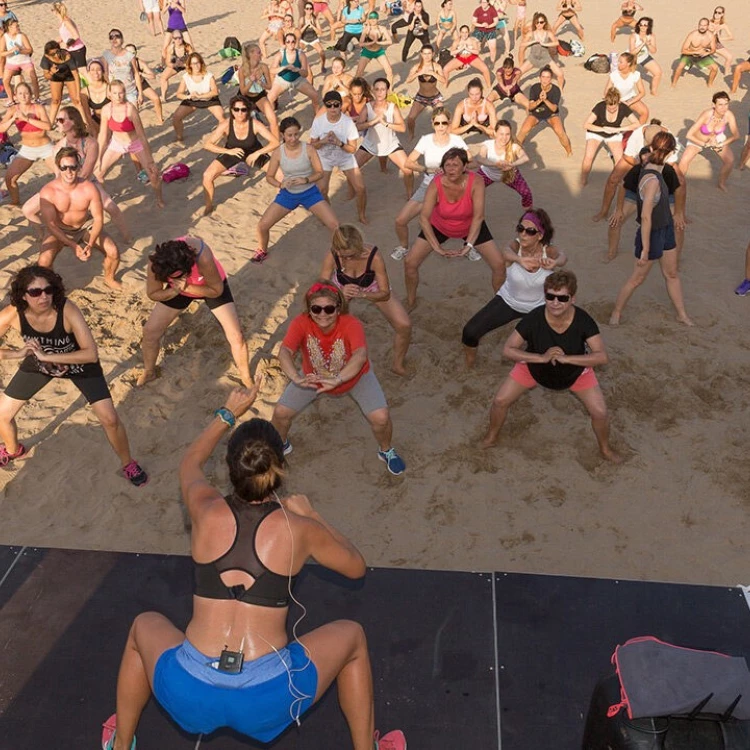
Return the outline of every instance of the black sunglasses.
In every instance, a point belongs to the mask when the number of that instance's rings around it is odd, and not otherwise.
[[[322,306],[318,305],[310,305],[310,312],[315,315],[319,315],[323,313],[330,315],[334,314],[338,309],[338,305],[329,305]]]
[[[435,120],[434,122],[433,120],[433,125],[447,125],[449,124],[448,120]]]
[[[325,107],[330,109],[335,108],[339,108],[341,107],[341,103],[333,101],[331,101],[325,103]]]
[[[562,303],[566,303],[570,301],[572,295],[566,294],[556,294],[549,292],[545,292],[545,300],[550,301],[556,300]]]
[[[117,39],[121,39],[123,38],[121,34],[110,34],[109,37],[110,40]]]
[[[524,233],[530,236],[534,236],[539,234],[539,230],[534,227],[526,227],[519,223],[516,227],[516,232],[520,234]]]
[[[245,112],[245,113],[249,111],[247,107],[237,107],[235,106],[231,108],[233,112]]]
[[[44,287],[29,288],[25,291],[27,295],[33,298],[39,297],[43,294],[48,296],[52,296],[54,292],[54,287],[50,285]]]
[[[76,165],[62,165],[58,167],[61,172],[75,172],[79,170],[79,167]]]

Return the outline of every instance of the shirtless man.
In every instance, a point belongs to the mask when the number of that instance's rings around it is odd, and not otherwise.
[[[119,290],[123,287],[114,277],[119,264],[119,252],[113,240],[102,230],[104,218],[102,201],[98,189],[92,182],[78,179],[80,164],[77,149],[70,147],[63,147],[56,153],[55,162],[60,175],[43,187],[40,192],[41,216],[47,231],[38,260],[39,265],[51,268],[58,253],[66,246],[71,247],[80,261],[88,261],[94,246],[104,254],[104,283],[112,289]]]
[[[701,69],[708,69],[708,86],[712,85],[719,71],[719,67],[713,57],[716,50],[716,35],[709,30],[709,18],[700,18],[697,30],[690,32],[684,41],[681,50],[681,57],[673,76],[671,86],[675,87],[679,78],[686,67],[696,65]]]

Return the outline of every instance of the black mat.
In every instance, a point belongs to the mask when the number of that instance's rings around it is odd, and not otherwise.
[[[496,583],[502,739],[502,750],[528,750],[532,748],[579,750],[589,701],[598,678],[612,671],[608,663],[616,645],[636,636],[651,635],[675,644],[750,656],[750,612],[740,589],[511,574],[497,574]]]
[[[3,645],[0,673],[0,744],[3,748],[98,747],[101,723],[114,711],[116,673],[130,623],[138,612],[155,609],[169,616],[181,628],[188,622],[190,603],[190,564],[187,558],[52,550],[24,553],[0,589],[3,608],[0,620],[0,641]],[[497,746],[491,575],[371,569],[364,584],[347,584],[315,566],[306,567],[295,593],[310,609],[300,633],[332,619],[349,617],[362,623],[368,635],[374,671],[377,725],[383,731],[399,727],[406,730],[411,748],[471,747],[491,750]],[[332,691],[297,729],[291,728],[276,745],[279,749],[350,747],[347,729]],[[139,726],[140,746],[180,750],[195,747],[196,738],[181,734],[151,701]],[[200,746],[220,750],[255,745],[222,732],[203,740]],[[0,548],[0,565],[15,558],[6,548]]]

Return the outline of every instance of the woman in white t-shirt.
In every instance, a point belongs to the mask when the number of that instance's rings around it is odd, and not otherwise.
[[[436,107],[432,113],[432,122],[434,133],[421,137],[406,161],[406,167],[416,173],[424,175],[421,185],[402,208],[395,220],[395,228],[399,243],[390,256],[399,261],[407,254],[409,246],[409,237],[408,224],[420,214],[422,205],[427,189],[435,174],[439,172],[442,157],[450,148],[462,148],[468,152],[468,147],[461,137],[450,133],[451,115],[450,111],[443,107]],[[423,158],[424,166],[417,163],[421,156]]]
[[[363,140],[355,155],[358,166],[362,167],[374,157],[386,157],[398,167],[405,184],[408,200],[413,188],[413,172],[406,167],[407,156],[397,134],[406,132],[406,124],[398,107],[392,102],[387,101],[390,84],[386,78],[377,78],[372,86],[373,100],[365,105],[360,114],[357,124],[358,130],[364,134]]]
[[[172,116],[172,121],[177,142],[182,142],[184,138],[183,119],[197,109],[207,109],[216,119],[220,124],[225,119],[215,79],[212,73],[208,72],[204,60],[200,54],[193,52],[188,57],[186,64],[186,70],[182,77],[176,96],[182,102]]]
[[[645,94],[645,89],[640,73],[636,69],[636,59],[633,54],[626,52],[619,56],[616,70],[610,72],[609,79],[605,88],[603,98],[606,97],[607,92],[614,87],[620,94],[620,102],[629,107],[637,116],[641,125],[646,124],[649,117],[649,110],[643,101]]]

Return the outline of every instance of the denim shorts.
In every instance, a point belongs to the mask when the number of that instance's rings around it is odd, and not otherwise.
[[[316,667],[308,658],[302,646],[295,642],[280,650],[244,664],[241,673],[233,674],[220,671],[211,665],[218,662],[218,656],[206,656],[186,640],[181,645],[165,651],[159,658],[154,671],[153,686],[154,696],[176,723],[189,733],[207,735],[222,727],[227,727],[264,743],[270,743],[313,704],[318,682]]]
[[[650,234],[650,248],[648,258],[649,261],[659,260],[665,251],[671,250],[676,247],[676,242],[673,225],[670,221],[668,225],[652,230]],[[640,258],[643,248],[641,232],[641,227],[639,226],[636,231],[634,252],[636,259]]]

